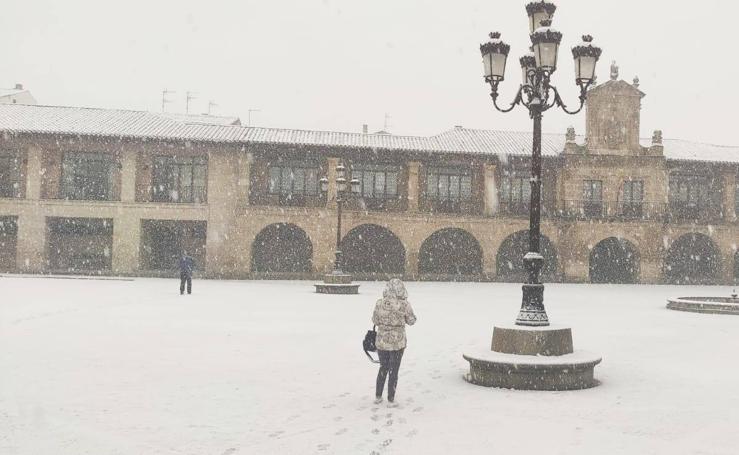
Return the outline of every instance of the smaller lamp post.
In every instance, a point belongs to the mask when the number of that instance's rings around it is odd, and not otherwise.
[[[359,194],[360,190],[360,183],[356,178],[352,178],[348,183],[346,176],[346,168],[343,164],[339,164],[336,168],[336,176],[335,180],[336,188],[337,216],[337,221],[335,255],[335,259],[333,269],[330,274],[325,275],[323,283],[315,284],[316,292],[327,294],[358,294],[359,284],[352,284],[352,276],[343,272],[343,256],[340,245],[341,243],[341,229],[343,204],[353,196]],[[320,178],[320,189],[323,194],[328,194],[329,181],[327,177]]]

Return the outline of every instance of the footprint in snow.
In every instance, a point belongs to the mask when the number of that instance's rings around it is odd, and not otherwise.
[[[274,438],[281,436],[283,433],[284,435],[284,431],[280,430],[273,432],[268,435],[269,437]]]
[[[321,451],[326,451],[330,446],[330,444],[319,444],[317,447],[318,450]]]
[[[418,433],[418,432],[415,428],[408,433],[407,432],[406,437],[411,438],[417,435]]]
[[[415,413],[422,411],[423,409],[424,408],[420,406],[415,408],[411,411]]]
[[[376,435],[380,433],[380,430],[376,428],[372,430],[371,433]]]
[[[337,436],[341,435],[347,432],[349,430],[346,428],[341,428],[343,429],[339,429],[335,434]]]

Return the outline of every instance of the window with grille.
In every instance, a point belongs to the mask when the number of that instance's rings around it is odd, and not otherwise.
[[[20,163],[17,154],[9,152],[0,151],[0,197],[7,198],[19,197],[20,193]]]
[[[153,177],[153,189],[152,200],[162,202],[187,203],[204,203],[207,199],[207,158],[202,156],[195,157],[158,156],[154,158]]]
[[[472,183],[471,173],[469,169],[455,168],[429,168],[427,174],[427,187],[426,196],[431,199],[442,201],[467,201],[471,199],[472,195],[471,187]]]
[[[80,200],[112,200],[112,175],[113,161],[111,155],[102,153],[78,152],[68,152],[63,155],[62,165],[61,188],[61,197],[65,199]]]
[[[387,199],[396,198],[398,194],[398,183],[399,167],[394,165],[376,165],[361,164],[352,166],[352,178],[356,178],[360,183],[360,193],[363,198],[368,199]]]
[[[501,191],[500,198],[503,208],[510,212],[517,213],[528,213],[531,197],[531,186],[529,177],[519,176],[503,177],[501,184]]]
[[[603,216],[602,184],[602,181],[598,180],[583,180],[583,211],[585,216],[595,218]]]
[[[642,180],[629,180],[624,182],[622,204],[622,215],[632,217],[637,217],[642,215],[642,209],[644,193],[644,185]]]
[[[318,185],[319,181],[319,168],[317,164],[309,163],[289,163],[269,166],[268,193],[274,195],[280,195],[280,202],[289,204],[293,201],[299,202],[304,201],[305,197],[318,195],[319,189]]]

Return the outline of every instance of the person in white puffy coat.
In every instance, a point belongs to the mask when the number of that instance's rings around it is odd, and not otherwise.
[[[389,373],[387,398],[389,403],[394,404],[399,368],[407,341],[406,336],[405,325],[413,325],[416,321],[416,317],[410,304],[407,299],[407,292],[401,279],[393,278],[387,284],[382,298],[377,301],[374,310],[372,320],[377,329],[376,345],[381,365],[379,369],[376,381],[376,403],[381,403],[385,383]]]

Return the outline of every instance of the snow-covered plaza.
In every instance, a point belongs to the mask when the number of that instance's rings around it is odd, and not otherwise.
[[[419,322],[408,330],[409,344],[401,365],[397,408],[372,404],[376,368],[361,351],[361,343],[383,283],[362,283],[359,296],[314,295],[312,282],[242,281],[195,281],[193,296],[180,296],[176,279],[97,280],[1,277],[0,286],[0,454],[216,454],[518,454],[735,454],[739,448],[739,366],[739,317],[666,311],[665,298],[677,295],[727,295],[731,288],[547,284],[545,300],[552,323],[572,325],[576,347],[602,354],[603,362],[595,370],[601,386],[577,392],[527,392],[477,387],[462,380],[468,366],[461,354],[490,345],[493,324],[512,323],[520,304],[520,284],[469,283],[406,283]]]

